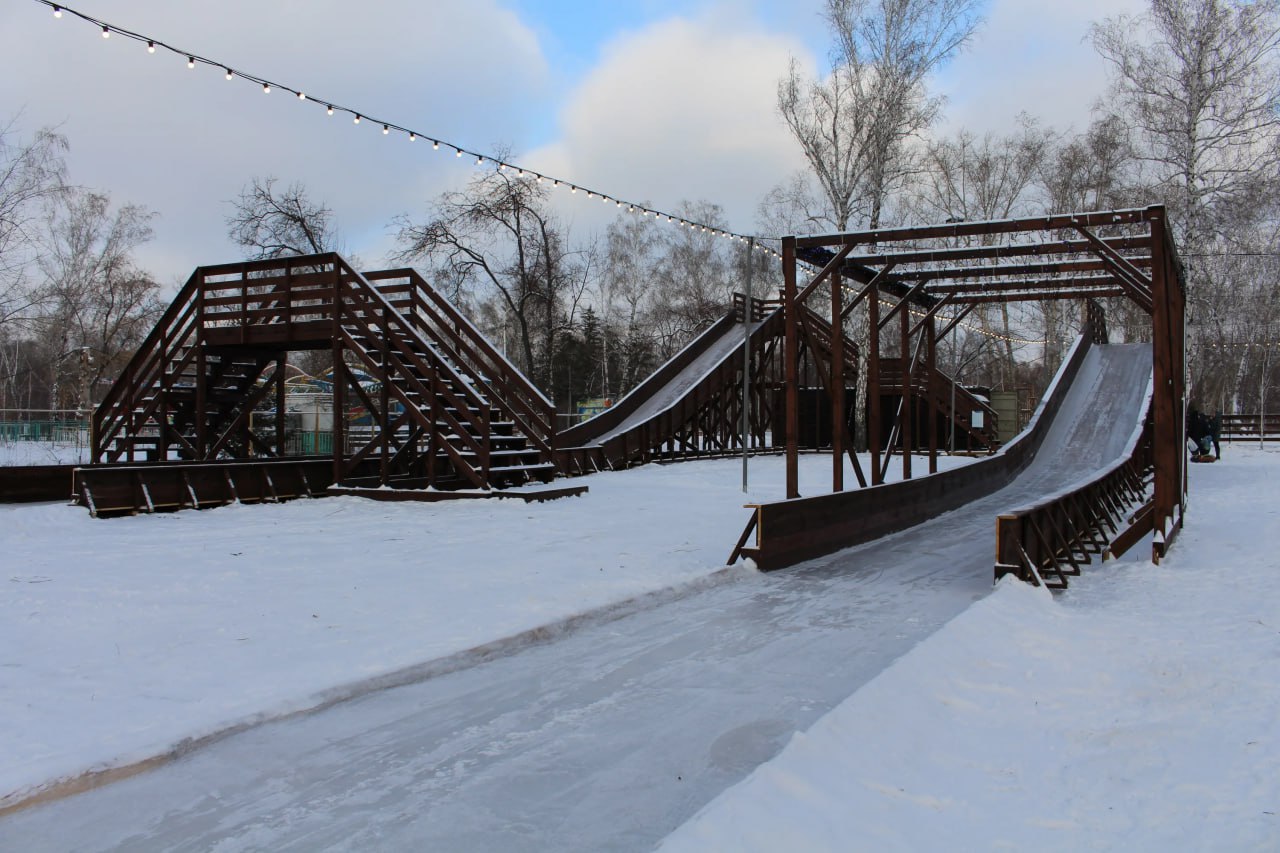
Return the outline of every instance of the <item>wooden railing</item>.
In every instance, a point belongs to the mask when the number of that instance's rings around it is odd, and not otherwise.
[[[447,438],[436,445],[447,455],[457,473],[479,488],[488,488],[492,405],[470,380],[432,348],[371,283],[339,259],[338,316],[335,326],[344,343],[381,382],[384,389],[404,406],[405,413],[430,435],[443,425]],[[342,462],[343,471],[334,479],[338,482],[373,452],[377,444],[371,442],[360,452]]]
[[[848,491],[752,505],[752,516],[727,561],[730,565],[741,555],[752,558],[760,570],[769,571],[861,544],[912,526],[987,495],[1008,484],[1034,458],[1094,338],[1087,326],[1076,342],[1028,427],[996,454],[966,466],[911,480]],[[752,532],[756,535],[754,545],[748,545]]]
[[[469,379],[482,389],[492,405],[517,424],[517,428],[551,461],[555,439],[555,412],[553,403],[501,353],[449,302],[411,268],[365,273],[364,276],[413,327],[452,363],[469,365],[472,369]]]
[[[1280,441],[1280,412],[1264,414],[1222,414],[1221,440],[1230,441]]]
[[[147,393],[158,385],[163,387],[195,357],[198,320],[199,271],[191,276],[134,354],[93,414],[92,425],[92,461],[97,462],[110,461],[104,458],[113,441],[128,424],[133,431],[141,430],[147,421],[157,417],[157,412],[165,402],[160,394],[153,394],[148,400]],[[165,423],[164,415],[159,414],[157,427]]]
[[[307,341],[321,341],[329,337],[335,294],[335,278],[339,255],[325,255],[285,258],[201,267],[196,274],[200,282],[200,310],[203,338],[210,345],[255,344],[275,345]]]
[[[999,432],[999,415],[992,406],[961,385],[955,384],[954,389],[955,411],[950,413],[950,418],[959,431],[967,433],[987,447],[992,445]],[[939,415],[945,418],[951,407],[953,379],[936,369],[931,376],[927,374],[924,365],[917,364],[912,368],[912,397],[922,404],[928,404],[931,399],[939,405]],[[901,359],[880,356],[881,395],[901,396],[903,375]],[[983,427],[977,428],[972,427],[972,414],[975,410],[982,412]],[[923,436],[916,435],[917,447],[922,442]]]
[[[1155,528],[1150,495],[1154,472],[1150,410],[1142,431],[1131,439],[1128,454],[1088,481],[1027,506],[1001,514],[996,521],[996,547],[995,580],[1012,573],[1025,582],[1061,590],[1068,586],[1068,576],[1079,576],[1082,565],[1092,563],[1091,555],[1100,555],[1103,559],[1119,557]]]

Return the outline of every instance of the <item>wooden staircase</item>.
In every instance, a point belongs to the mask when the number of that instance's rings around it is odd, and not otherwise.
[[[94,463],[199,462],[285,457],[285,370],[289,351],[326,350],[334,354],[333,482],[340,486],[491,490],[550,480],[557,474],[553,458],[553,405],[413,270],[357,273],[339,255],[327,254],[206,267],[196,270],[126,367],[93,416]],[[371,412],[373,428],[359,433],[347,428],[347,411],[359,405]],[[253,412],[272,412],[267,430],[254,426]]]
[[[923,365],[917,363],[912,374],[911,391],[918,427],[912,430],[916,450],[923,449],[928,435],[927,418],[930,411],[937,412],[943,424],[956,431],[958,442],[968,449],[991,450],[998,443],[998,416],[990,404],[958,384],[954,386],[954,411],[952,407],[953,393],[953,379],[937,369],[930,376]],[[903,396],[903,380],[901,359],[880,357],[880,387],[883,413],[895,412]],[[973,427],[973,415],[976,411],[982,413],[982,427]],[[895,430],[893,434],[895,443],[900,443],[900,435]],[[949,432],[943,429],[940,434],[945,437]]]

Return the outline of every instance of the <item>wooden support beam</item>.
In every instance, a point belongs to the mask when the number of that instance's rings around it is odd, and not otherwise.
[[[868,310],[868,331],[869,339],[867,357],[867,402],[866,406],[868,422],[867,428],[868,444],[871,461],[872,486],[883,483],[883,471],[881,465],[881,438],[880,433],[882,426],[880,379],[880,329],[879,314],[880,304],[877,291],[873,290],[867,302]]]
[[[890,273],[896,265],[891,263],[885,266],[869,280],[848,305],[844,306],[841,316],[842,321],[871,293],[877,290],[881,284],[887,280]]]
[[[843,469],[844,463],[845,435],[848,427],[845,415],[844,336],[841,301],[842,295],[841,276],[836,272],[831,274],[831,365],[832,449],[833,480],[832,491],[837,492],[844,490]]]
[[[1075,228],[1088,241],[1104,264],[1116,277],[1126,289],[1131,299],[1150,315],[1153,310],[1152,280],[1138,269],[1130,260],[1125,258],[1082,225],[1076,224]],[[1154,263],[1160,263],[1157,258]]]
[[[906,307],[914,297],[924,290],[926,282],[919,282],[912,286],[887,313],[880,320],[880,326],[882,327],[886,324],[900,311],[906,312]]]
[[[784,358],[786,409],[786,460],[785,464],[786,494],[788,498],[798,497],[798,441],[799,419],[798,404],[799,360],[799,345],[797,325],[797,312],[801,308],[796,298],[796,238],[786,236],[782,242],[784,285],[783,301],[785,353]]]
[[[1126,297],[1130,294],[1122,287],[1116,286],[1108,288],[1093,288],[1076,292],[1068,291],[1020,292],[1002,294],[957,296],[953,300],[953,304],[965,305],[1033,301],[1043,301],[1069,299],[1108,298]]]
[[[846,255],[853,249],[851,245],[840,248],[822,269],[800,292],[796,299],[798,303],[804,304],[810,295],[826,277],[837,271]]]
[[[1137,225],[1151,218],[1148,209],[1121,210],[1051,215],[1047,216],[923,226],[912,226],[797,238],[797,248],[825,247],[908,241],[935,238],[953,238],[1039,231],[1056,231],[1074,227],[1078,224],[1089,226]]]
[[[847,256],[845,263],[876,266],[883,264],[948,263],[969,260],[987,260],[1011,257],[1042,256],[1079,254],[1092,251],[1092,245],[1086,240],[1055,240],[1038,243],[1010,244],[970,247],[899,251]],[[1119,251],[1150,251],[1150,236],[1133,236],[1105,238],[1106,244]]]

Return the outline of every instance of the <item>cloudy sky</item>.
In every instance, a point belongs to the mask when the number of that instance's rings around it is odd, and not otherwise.
[[[774,109],[775,85],[792,55],[811,70],[823,67],[829,42],[819,15],[823,0],[641,0],[591,3],[566,0],[371,0],[357,5],[346,0],[71,0],[76,10],[246,72],[478,152],[508,147],[522,166],[668,211],[686,200],[706,199],[724,205],[732,229],[751,233],[760,197],[803,163]],[[20,132],[53,125],[68,137],[73,181],[156,210],[155,237],[140,261],[165,283],[183,280],[197,265],[235,260],[241,253],[225,236],[229,202],[254,175],[301,182],[334,210],[348,250],[376,268],[392,246],[387,223],[401,212],[420,216],[430,198],[473,175],[474,160],[381,131],[379,123],[327,116],[323,104],[260,87],[203,65],[188,71],[185,59],[118,37],[104,40],[89,24],[31,0],[5,0],[0,11],[0,121],[15,118]],[[1106,77],[1084,37],[1092,20],[1141,7],[1141,0],[989,0],[985,23],[967,52],[944,69],[934,84],[950,99],[944,128],[1005,131],[1024,110],[1057,127],[1084,127]],[[577,233],[601,229],[612,213],[562,192],[561,208]]]

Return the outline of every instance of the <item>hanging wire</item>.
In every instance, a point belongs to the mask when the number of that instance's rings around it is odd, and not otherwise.
[[[415,142],[420,137],[431,142],[431,149],[451,151],[458,157],[470,156],[478,167],[490,163],[497,171],[514,170],[520,178],[527,176],[541,184],[549,181],[553,187],[565,187],[575,194],[580,190],[586,191],[587,198],[597,197],[631,213],[659,218],[712,235],[746,243],[749,236],[646,206],[586,187],[577,182],[529,169],[482,152],[478,152],[449,141],[435,134],[425,133],[341,104],[336,101],[306,93],[302,89],[274,81],[234,67],[230,64],[189,50],[171,45],[158,38],[115,25],[50,0],[34,1],[52,9],[54,17],[61,18],[65,12],[100,29],[104,39],[113,34],[144,44],[149,53],[154,53],[159,48],[185,60],[187,67],[207,66],[219,70],[227,80],[242,79],[253,83],[267,94],[277,90],[291,94],[301,101],[314,103],[324,108],[329,116],[336,112],[348,114],[357,125],[366,120],[387,136],[394,132]],[[755,242],[756,250],[780,259],[781,253]]]

